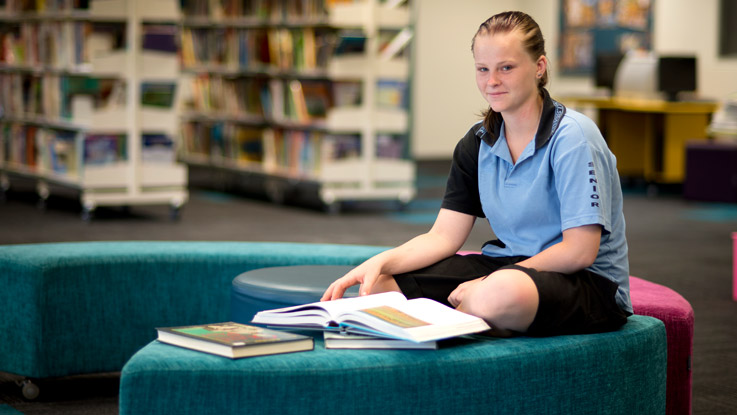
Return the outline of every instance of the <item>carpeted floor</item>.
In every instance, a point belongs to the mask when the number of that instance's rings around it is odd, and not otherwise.
[[[293,205],[275,205],[258,198],[247,198],[224,185],[216,191],[193,188],[190,202],[183,208],[179,222],[170,222],[168,209],[162,206],[100,209],[90,223],[81,222],[79,203],[74,199],[52,196],[44,211],[37,209],[32,187],[17,186],[17,190],[9,192],[5,203],[0,203],[0,244],[66,241],[124,240],[214,240],[315,242],[396,245],[428,229],[437,213],[443,190],[447,163],[423,163],[419,165],[418,197],[402,211],[387,203],[346,203],[341,214],[328,215],[313,206],[306,208]],[[734,414],[737,407],[737,302],[732,301],[732,232],[737,232],[737,205],[686,202],[676,193],[665,192],[649,197],[644,189],[634,186],[626,189],[625,208],[632,274],[673,288],[690,301],[695,311],[693,413],[697,415]],[[118,373],[43,380],[39,398],[32,402],[23,400],[14,375],[0,373],[0,406],[0,415],[10,406],[25,414],[117,414]],[[477,250],[490,236],[486,222],[478,221],[464,249]],[[197,176],[191,182],[198,184]]]

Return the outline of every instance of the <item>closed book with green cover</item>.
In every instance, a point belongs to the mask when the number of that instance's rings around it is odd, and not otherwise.
[[[237,358],[312,350],[315,346],[313,337],[232,322],[174,327],[157,328],[159,341],[164,343],[234,359]]]

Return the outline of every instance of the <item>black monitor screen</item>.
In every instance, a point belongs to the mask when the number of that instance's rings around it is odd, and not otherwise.
[[[696,82],[696,56],[663,56],[659,58],[658,71],[658,90],[663,92],[667,95],[667,99],[671,101],[677,100],[679,91],[696,91],[697,87]]]
[[[604,53],[600,53],[596,54],[594,71],[595,75],[595,86],[606,88],[612,90],[614,86],[614,80],[616,72],[623,57],[623,54],[616,52],[608,52]]]

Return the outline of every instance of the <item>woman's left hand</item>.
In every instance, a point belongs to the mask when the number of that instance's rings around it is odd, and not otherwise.
[[[456,289],[452,291],[448,298],[449,302],[452,306],[457,308],[463,301],[465,294],[470,290],[477,284],[487,277],[485,276],[473,280],[467,281],[459,285]]]

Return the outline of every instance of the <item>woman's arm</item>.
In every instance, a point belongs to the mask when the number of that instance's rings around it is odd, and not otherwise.
[[[593,264],[598,254],[601,237],[602,229],[600,225],[585,225],[564,230],[562,241],[519,263],[522,266],[536,269],[542,271],[549,271],[569,274],[585,268]]]
[[[427,233],[422,234],[395,248],[381,253],[369,259],[330,285],[322,297],[322,301],[338,299],[342,297],[346,289],[354,285],[361,284],[361,290],[360,295],[365,295],[371,292],[372,287],[381,274],[393,275],[411,271],[430,265],[454,254],[462,247],[471,231],[475,220],[474,216],[446,209],[441,209],[432,228]]]
[[[517,263],[522,266],[539,270],[566,273],[572,273],[592,265],[598,253],[601,234],[601,227],[597,225],[586,225],[563,231],[563,240],[528,259]],[[475,289],[477,284],[487,277],[481,277],[461,284],[449,295],[448,300],[451,305],[458,307],[464,300],[466,293]]]

